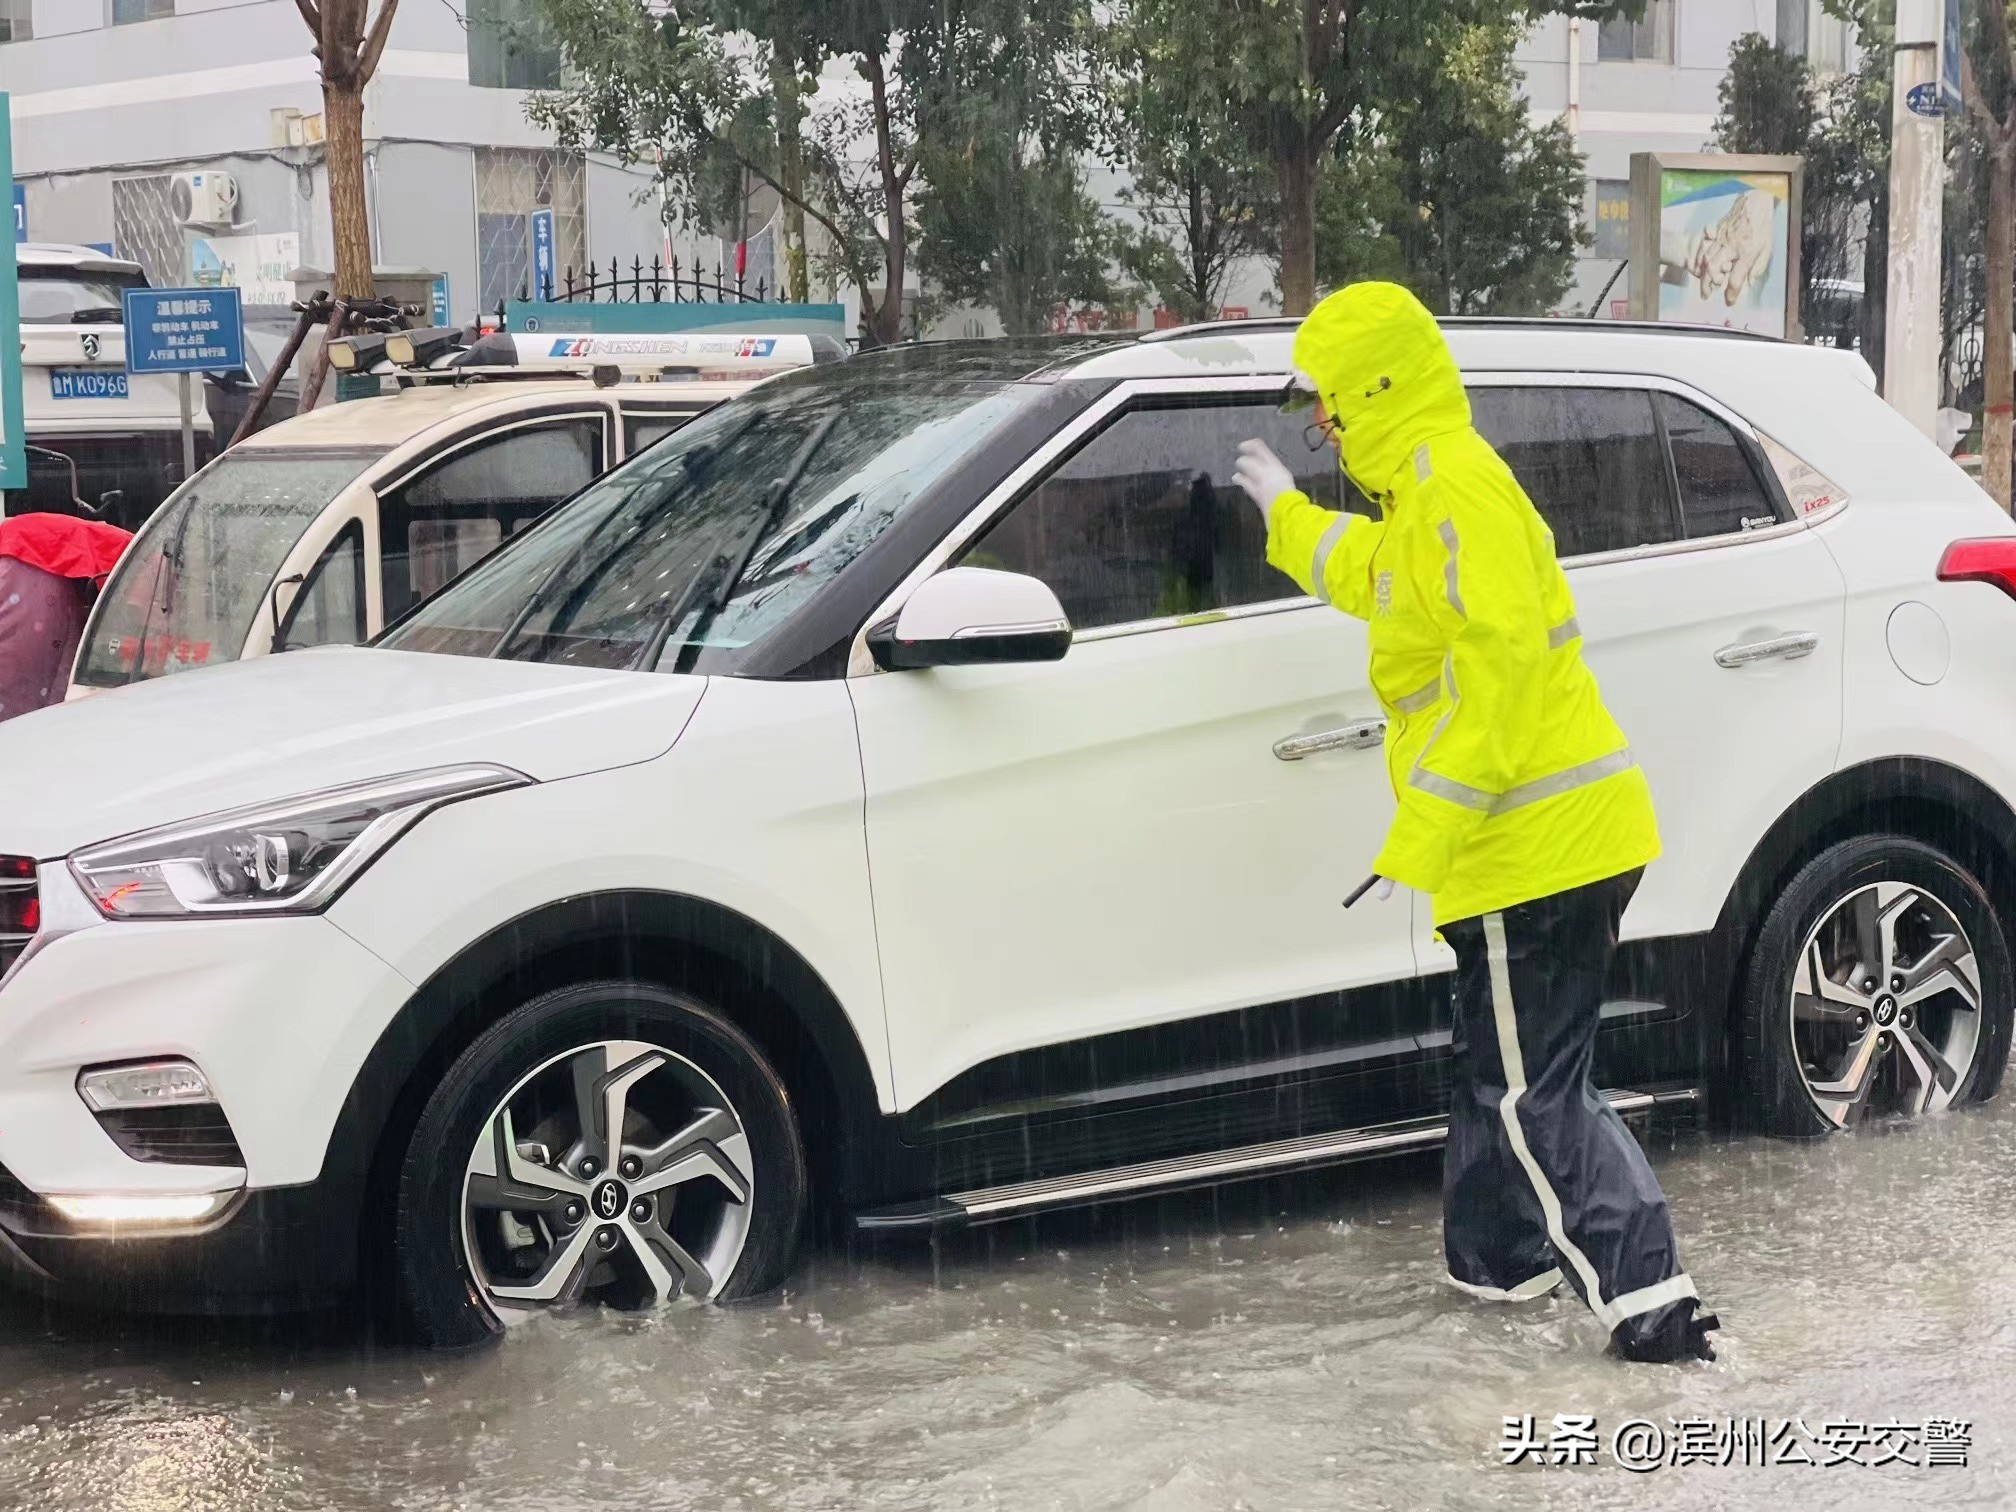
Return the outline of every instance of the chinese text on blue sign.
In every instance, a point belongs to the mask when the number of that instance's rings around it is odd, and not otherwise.
[[[230,370],[245,366],[239,289],[231,287],[199,289],[129,289],[123,292],[127,365],[132,373],[199,372]]]

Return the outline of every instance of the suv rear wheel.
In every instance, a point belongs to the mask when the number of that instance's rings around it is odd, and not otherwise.
[[[592,1302],[632,1311],[680,1299],[733,1299],[780,1283],[795,1257],[806,1195],[805,1161],[786,1087],[748,1037],[712,1009],[684,996],[638,982],[600,982],[565,988],[531,1001],[493,1025],[458,1058],[423,1108],[400,1173],[396,1202],[398,1295],[407,1328],[425,1342],[450,1346],[477,1342],[509,1324],[553,1307]]]
[[[1836,844],[1802,867],[1765,916],[1747,970],[1739,1016],[1738,1072],[1741,1109],[1760,1130],[1795,1136],[1822,1135],[1880,1115],[1913,1117],[1993,1096],[2008,1056],[2016,989],[2005,932],[1984,886],[1966,866],[1934,847],[1903,836],[1862,836]]]

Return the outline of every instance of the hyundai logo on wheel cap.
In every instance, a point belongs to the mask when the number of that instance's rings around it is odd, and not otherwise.
[[[618,1217],[627,1205],[627,1193],[622,1183],[613,1179],[607,1179],[597,1185],[591,1194],[591,1203],[596,1214],[600,1219],[609,1220]]]

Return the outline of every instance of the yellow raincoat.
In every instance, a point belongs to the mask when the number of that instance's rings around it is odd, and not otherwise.
[[[1272,502],[1267,559],[1315,596],[1369,624],[1370,680],[1388,718],[1384,752],[1399,809],[1373,870],[1433,896],[1436,924],[1487,913],[1625,873],[1654,859],[1659,843],[1649,788],[1583,659],[1572,598],[1548,529],[1507,467],[1474,429],[1457,367],[1433,318],[1407,291],[1393,284],[1364,282],[1328,296],[1300,325],[1293,348],[1294,367],[1313,382],[1336,423],[1345,472],[1381,509],[1381,521],[1323,510],[1297,489]]]

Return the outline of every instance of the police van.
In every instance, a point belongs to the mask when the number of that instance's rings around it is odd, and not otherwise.
[[[697,415],[775,373],[845,355],[838,340],[792,334],[538,336],[433,330],[347,338],[330,344],[332,367],[397,385],[390,394],[321,406],[249,436],[200,471],[152,516],[109,578],[79,647],[70,698],[199,667],[310,646],[364,641],[568,496]]]
[[[29,243],[17,246],[25,435],[29,451],[29,487],[7,493],[6,512],[48,511],[95,514],[129,529],[144,521],[183,478],[178,387],[175,376],[130,374],[125,361],[122,296],[127,289],[148,287],[141,266],[82,246]],[[212,431],[208,416],[198,413],[195,423],[198,464],[212,453]]]

